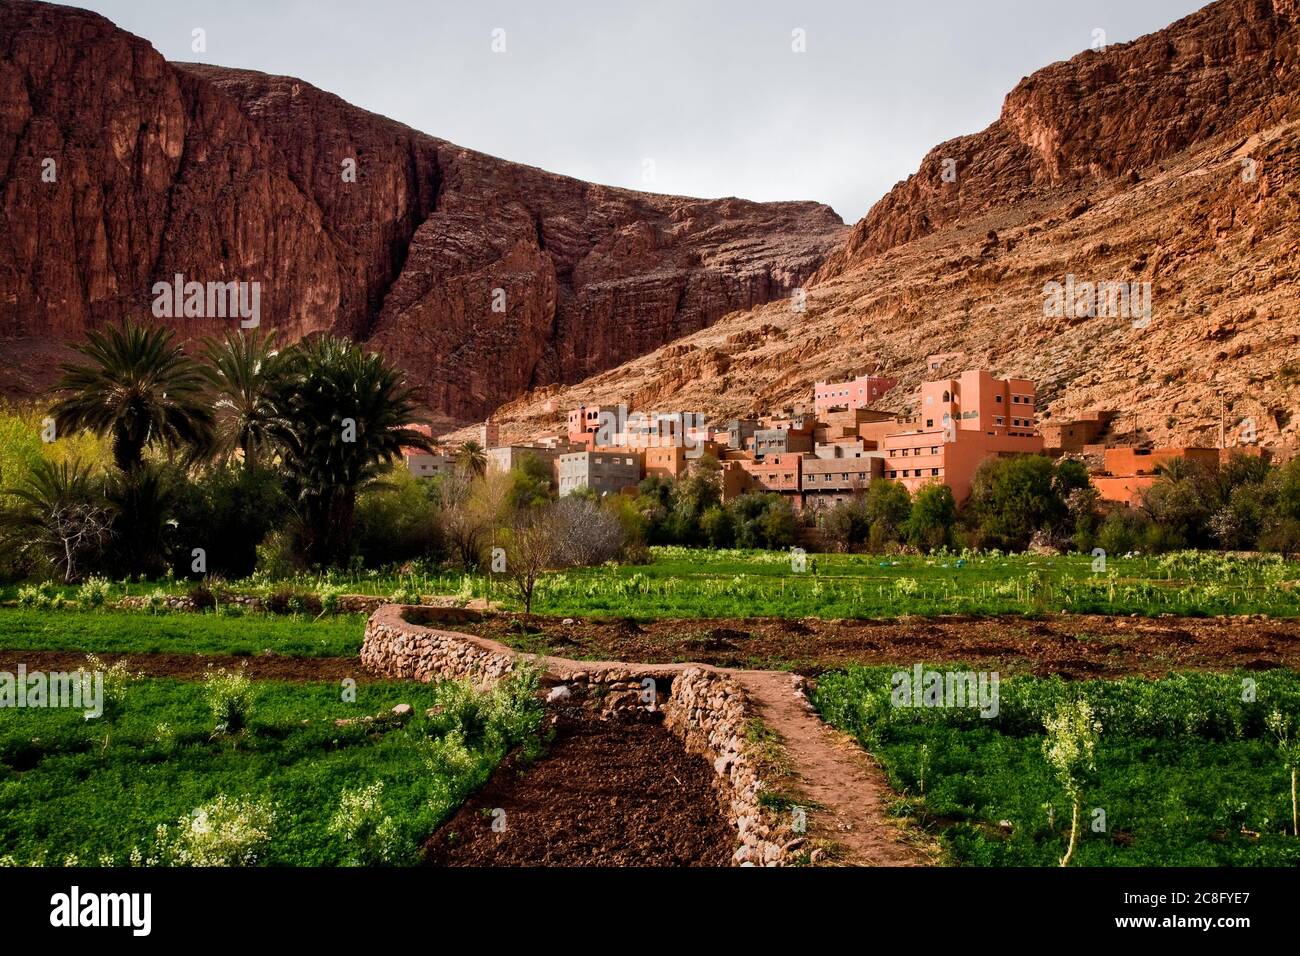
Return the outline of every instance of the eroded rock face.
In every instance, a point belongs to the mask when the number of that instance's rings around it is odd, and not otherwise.
[[[481,417],[531,386],[575,381],[709,325],[723,315],[789,294],[842,242],[846,229],[831,209],[818,204],[686,199],[597,186],[466,150],[352,106],[297,79],[196,64],[168,64],[148,43],[85,11],[19,0],[0,6],[0,217],[0,335],[28,340],[77,339],[89,328],[124,317],[149,318],[153,283],[181,274],[196,281],[259,281],[262,323],[292,339],[326,329],[362,339],[400,362],[433,415],[461,422]],[[190,339],[221,332],[231,320],[165,319]],[[45,158],[55,163],[55,181],[42,181]]]
[[[264,280],[263,310],[291,337],[330,327],[340,301],[338,254],[322,226],[320,209],[296,188],[277,150],[235,105],[209,85],[177,71],[143,41],[82,10],[15,1],[0,7],[0,335],[40,337],[79,337],[86,328],[125,316],[150,316],[152,282],[180,272],[203,281]]]
[[[1118,176],[1133,175],[1189,147],[1233,128],[1247,136],[1276,123],[1281,114],[1294,109],[1300,82],[1300,40],[1296,0],[1220,0],[1160,31],[1127,43],[1089,51],[1047,67],[1022,80],[1006,98],[1000,118],[983,131],[938,145],[926,155],[918,172],[896,186],[854,227],[846,245],[821,269],[820,278],[842,274],[865,259],[954,223],[1067,188],[1091,185]]]
[[[696,409],[718,419],[810,403],[814,383],[875,371],[901,380],[881,404],[894,411],[914,411],[918,383],[972,367],[1036,380],[1041,408],[1058,422],[1099,407],[1120,411],[1106,441],[1212,445],[1253,440],[1268,447],[1295,447],[1300,438],[1300,135],[1300,17],[1295,0],[1223,0],[1149,37],[1051,66],[1021,82],[1008,97],[1001,119],[983,132],[938,146],[915,175],[879,202],[808,287],[804,313],[780,301],[755,308],[568,388],[545,388],[507,404],[495,416],[508,439],[556,429],[558,411],[580,404],[626,401],[640,408]],[[1151,317],[1047,313],[1044,290],[1072,275],[1082,282],[1122,282],[1149,286]],[[957,158],[957,181],[944,183],[942,159]],[[937,371],[926,363],[930,355],[956,355]]]

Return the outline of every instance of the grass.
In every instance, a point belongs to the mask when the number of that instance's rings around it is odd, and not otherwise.
[[[1081,866],[1300,866],[1300,839],[1291,833],[1290,776],[1263,721],[1274,706],[1294,717],[1300,713],[1300,675],[1286,669],[1262,673],[1172,675],[1157,682],[1135,678],[1069,684],[1057,678],[1014,678],[1001,682],[998,716],[982,719],[976,711],[954,708],[899,708],[890,704],[891,668],[852,668],[821,677],[814,700],[827,722],[856,736],[882,763],[892,787],[902,795],[893,811],[935,830],[950,858],[959,864],[981,866],[1056,866],[1067,844],[1070,804],[1043,757],[1043,717],[1056,702],[1080,693],[1090,701],[1102,724],[1094,776],[1084,787],[1084,830],[1074,864]],[[1241,700],[1247,679],[1256,681],[1254,703]]]
[[[201,684],[152,678],[131,684],[119,717],[86,722],[79,712],[64,710],[0,710],[0,857],[14,864],[124,865],[133,858],[175,863],[159,839],[158,826],[186,833],[195,810],[223,797],[273,814],[264,840],[252,842],[257,864],[301,866],[416,862],[420,843],[476,789],[511,748],[536,749],[540,712],[526,680],[483,696],[459,684],[376,683],[358,687],[355,702],[345,702],[336,684],[256,683],[256,700],[246,731],[235,737],[214,736],[214,721]],[[387,713],[396,703],[412,704],[415,715],[403,724],[392,720],[336,726],[335,719]],[[207,853],[223,853],[237,840],[227,833],[225,843],[208,835]],[[443,709],[431,718],[424,712],[437,704]]]
[[[252,655],[266,653],[300,657],[357,656],[364,636],[364,615],[342,615],[313,618],[250,613],[235,617],[215,612],[154,614],[138,611],[33,610],[0,607],[0,650],[71,650],[98,653],[160,653]]]

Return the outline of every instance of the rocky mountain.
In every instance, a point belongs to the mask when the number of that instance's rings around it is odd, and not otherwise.
[[[828,207],[810,202],[771,203],[677,198],[585,183],[467,150],[357,108],[300,80],[205,65],[169,63],[145,41],[86,11],[22,0],[0,3],[0,331],[13,361],[0,382],[12,392],[31,391],[47,381],[61,344],[120,317],[150,318],[158,281],[258,282],[261,324],[290,338],[330,330],[367,342],[402,364],[434,417],[452,423],[474,420],[531,387],[575,381],[708,326],[724,315],[786,296],[809,277],[843,241],[846,227]],[[231,318],[160,318],[192,340],[235,326]]]
[[[1300,96],[1300,11],[1296,0],[1221,0],[1155,34],[1053,64],[1020,82],[989,129],[935,147],[914,174],[878,202],[811,282],[801,311],[793,299],[744,312],[570,388],[546,388],[506,405],[498,414],[510,435],[556,428],[557,411],[584,401],[703,411],[719,417],[806,403],[814,382],[878,369],[903,380],[885,404],[907,411],[920,380],[934,376],[926,357],[954,353],[938,369],[978,366],[1036,379],[1049,416],[1066,418],[1095,407],[1122,411],[1113,429],[1118,440],[1215,444],[1222,421],[1229,445],[1253,436],[1266,445],[1295,444],[1300,419]],[[1052,308],[1054,288],[1116,283],[1151,296],[1148,315],[1076,299],[1068,309]]]

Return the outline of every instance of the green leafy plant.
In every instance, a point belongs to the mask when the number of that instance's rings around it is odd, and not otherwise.
[[[1081,827],[1083,789],[1090,776],[1096,771],[1095,753],[1101,727],[1086,699],[1060,702],[1053,712],[1044,718],[1046,736],[1043,745],[1044,756],[1054,771],[1072,806],[1071,827],[1068,847],[1059,864],[1063,867],[1068,866],[1075,852]]]

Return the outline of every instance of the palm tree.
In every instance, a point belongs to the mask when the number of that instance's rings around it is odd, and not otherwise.
[[[40,457],[33,465],[23,485],[5,491],[17,500],[16,506],[0,514],[0,528],[5,546],[21,553],[37,551],[57,568],[62,569],[65,584],[77,579],[80,563],[97,555],[111,535],[112,514],[99,494],[90,467],[77,462],[57,464]]]
[[[276,401],[283,417],[272,432],[282,445],[283,470],[300,519],[300,550],[310,566],[336,562],[350,539],[357,491],[401,455],[402,446],[429,449],[428,438],[411,427],[417,416],[411,392],[403,386],[399,374],[378,355],[366,353],[349,340],[326,336],[304,340],[286,354],[285,374],[280,377]]]
[[[145,447],[160,446],[168,450],[187,449],[196,453],[207,449],[212,439],[213,415],[204,393],[206,381],[200,366],[173,343],[174,332],[163,328],[128,324],[87,333],[87,342],[75,349],[88,360],[83,364],[64,364],[59,367],[64,374],[54,389],[63,394],[51,410],[60,433],[88,429],[101,436],[111,435],[114,462],[125,473],[140,467]]]
[[[481,477],[486,473],[487,461],[486,454],[481,445],[476,440],[467,440],[459,448],[456,455],[457,466],[468,475]]]
[[[260,453],[274,444],[276,432],[284,425],[279,404],[279,382],[284,370],[284,355],[276,349],[273,334],[231,332],[220,342],[208,341],[204,354],[207,364],[205,372],[215,392],[216,438],[218,452],[228,456],[238,449],[242,452],[245,467],[250,473],[257,469]]]

